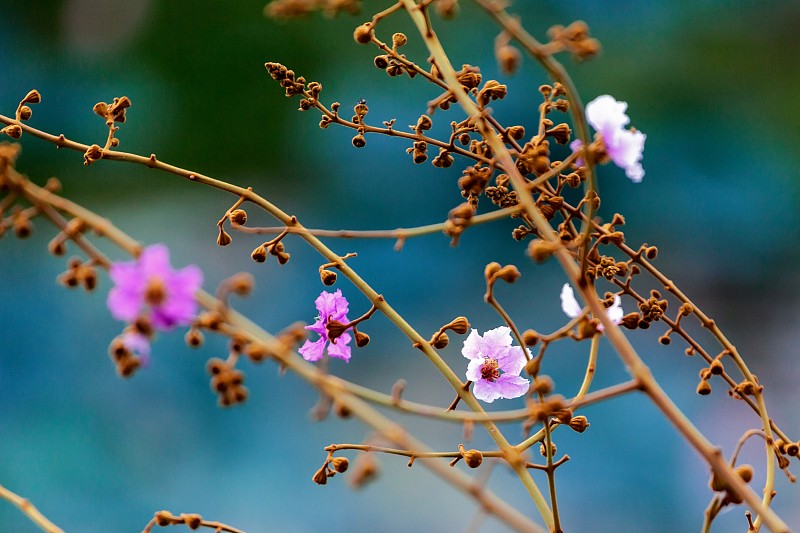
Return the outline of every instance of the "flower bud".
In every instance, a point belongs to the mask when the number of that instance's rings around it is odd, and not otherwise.
[[[723,365],[720,360],[716,359],[714,360],[713,360],[710,366],[710,370],[711,374],[716,375],[720,375],[724,372],[724,368]]]
[[[32,116],[32,112],[31,108],[25,105],[23,105],[20,109],[20,120],[25,121],[29,120]]]
[[[247,357],[252,361],[257,363],[261,362],[268,357],[271,353],[267,346],[259,342],[252,342],[246,346],[244,352]]]
[[[337,281],[337,276],[336,272],[330,271],[332,270],[323,269],[319,271],[321,280],[324,285],[329,286],[333,285]]]
[[[526,346],[535,346],[539,339],[538,335],[533,329],[529,329],[522,333],[522,339]]]
[[[543,240],[535,239],[528,245],[527,253],[533,260],[539,263],[543,262],[549,258],[554,253],[558,246]]]
[[[485,268],[484,275],[487,280],[492,278],[501,268],[500,264],[496,262],[490,262]]]
[[[496,58],[503,73],[508,74],[512,74],[516,72],[521,61],[521,55],[518,49],[509,45],[505,45],[497,49],[496,54]]]
[[[364,138],[363,134],[360,133],[353,137],[351,141],[354,147],[359,148],[363,148],[366,144],[365,138]]]
[[[334,342],[338,338],[350,327],[349,324],[345,324],[337,320],[329,320],[326,325],[327,335],[329,340]]]
[[[438,349],[442,349],[446,347],[449,343],[449,337],[445,332],[441,332],[443,333],[438,334],[432,344],[434,348]]]
[[[736,467],[735,472],[745,483],[749,483],[752,479],[754,474],[753,466],[747,464]]]
[[[525,366],[525,373],[531,376],[535,376],[538,375],[541,365],[541,357],[535,357],[528,361]]]
[[[712,389],[710,385],[707,380],[703,379],[698,385],[696,392],[700,395],[709,395],[712,391]]]
[[[220,226],[217,242],[218,246],[226,246],[232,242],[231,236]]]
[[[572,418],[569,423],[569,427],[573,430],[579,433],[583,433],[590,425],[586,417],[582,415]]]
[[[384,70],[389,66],[389,57],[386,55],[379,55],[374,58],[374,65],[378,68]]]
[[[343,457],[336,457],[331,460],[331,464],[334,470],[339,473],[343,473],[347,470],[349,466],[349,462],[347,458]]]
[[[785,445],[786,453],[788,455],[793,457],[797,457],[800,453],[800,442],[796,443],[789,443]]]
[[[41,102],[41,94],[35,89],[28,92],[21,102],[21,104],[37,104]]]
[[[365,23],[355,28],[353,36],[355,41],[361,44],[367,44],[370,42],[373,35],[373,29],[371,23]]]
[[[482,454],[479,450],[472,449],[463,451],[461,453],[464,460],[468,467],[472,468],[476,468],[480,466],[482,462],[483,458]]]
[[[396,47],[400,47],[404,46],[407,42],[407,38],[405,34],[401,33],[397,32],[399,33],[394,33],[392,37],[393,46]]]
[[[255,261],[261,263],[265,262],[267,257],[267,253],[266,249],[263,244],[253,250],[251,254],[251,258]]]
[[[503,280],[509,283],[513,283],[521,277],[521,274],[515,265],[507,265],[496,272],[495,277]]]
[[[0,129],[0,134],[5,134],[9,136],[14,139],[19,139],[22,134],[22,128],[16,124],[12,124]]]
[[[240,225],[244,225],[247,220],[247,213],[242,209],[236,209],[231,212],[230,216],[230,220],[235,224]]]
[[[88,166],[89,165],[101,159],[103,155],[103,149],[98,145],[94,144],[88,148],[84,155],[84,164]]]
[[[203,344],[204,338],[202,333],[199,329],[195,328],[190,328],[185,335],[184,339],[187,345],[193,348],[199,347]]]
[[[455,319],[450,323],[448,324],[447,328],[458,334],[465,334],[469,329],[470,325],[466,317],[461,316]]]
[[[557,451],[557,447],[555,443],[551,441],[550,446],[550,456],[552,457],[556,455]],[[542,442],[540,446],[540,453],[543,457],[547,457],[547,449],[544,442]]]
[[[360,348],[366,346],[370,342],[370,338],[368,334],[356,330],[355,335],[356,346]]]
[[[316,472],[312,478],[313,481],[319,485],[326,485],[328,476],[327,472],[327,468],[328,467],[324,466]]]

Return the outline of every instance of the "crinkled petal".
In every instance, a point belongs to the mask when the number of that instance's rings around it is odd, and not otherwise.
[[[327,352],[330,357],[338,358],[348,362],[351,356],[351,348],[349,345],[351,337],[348,333],[343,333],[342,335],[328,345]]]
[[[115,287],[110,290],[107,299],[107,305],[112,315],[115,319],[131,322],[136,319],[142,307],[143,299],[141,295],[131,290],[127,290],[123,287]]]
[[[629,119],[625,112],[627,109],[627,103],[618,101],[610,95],[600,95],[586,105],[586,113],[587,121],[593,126],[595,130],[601,132],[605,137],[607,132],[612,132],[621,128],[628,124]]]
[[[527,393],[530,383],[528,380],[519,376],[508,374],[504,374],[493,384],[495,385],[494,389],[499,398],[511,399],[519,397]]]
[[[305,360],[313,362],[318,361],[323,358],[325,345],[327,342],[327,338],[321,338],[314,342],[306,340],[303,346],[298,350],[299,352]]]
[[[497,382],[492,382],[482,379],[475,382],[473,388],[473,394],[477,399],[488,403],[492,403],[496,399],[500,398],[501,396],[497,389]]]
[[[471,333],[464,342],[461,353],[465,358],[479,360],[483,363],[484,356],[482,352],[483,343],[482,342],[482,338],[476,329],[472,329]]]
[[[336,320],[342,322],[347,322],[346,314],[347,314],[349,305],[345,297],[342,295],[341,290],[338,289],[332,293],[325,291],[322,292],[319,297],[315,300],[315,304],[320,316],[325,323],[329,320]]]
[[[484,355],[495,359],[499,359],[505,357],[509,351],[512,343],[511,331],[510,327],[502,326],[485,332],[483,336],[483,348]]]
[[[498,359],[498,367],[507,374],[510,374],[515,376],[519,375],[527,362],[527,360],[521,347],[515,346],[510,349],[505,357]]]
[[[314,324],[309,325],[305,326],[305,329],[316,332],[322,337],[327,338],[327,330],[321,318],[318,318]]]
[[[560,297],[561,301],[561,308],[566,315],[571,318],[575,318],[581,314],[582,308],[575,298],[574,293],[571,287],[568,283],[565,283],[562,288]]]
[[[172,271],[170,263],[168,248],[162,244],[156,244],[147,247],[143,250],[138,259],[137,264],[142,274],[146,277],[154,275],[165,277],[169,275]]]
[[[621,305],[621,299],[619,295],[615,295],[614,298],[613,304],[606,312],[609,320],[615,324],[620,324],[624,315],[624,312]]]
[[[466,378],[471,381],[476,382],[482,379],[481,367],[483,366],[485,360],[482,358],[477,358],[469,360],[468,367],[466,373]]]
[[[606,146],[609,156],[616,165],[626,170],[626,174],[633,182],[640,182],[644,174],[640,161],[643,155],[644,144],[647,136],[641,132],[621,129],[616,132],[611,140],[606,140]]]

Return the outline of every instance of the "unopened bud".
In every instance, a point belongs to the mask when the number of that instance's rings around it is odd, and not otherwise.
[[[442,349],[446,347],[449,343],[449,337],[445,332],[441,332],[443,333],[438,334],[432,344],[434,348],[438,349]]]
[[[485,268],[484,275],[486,279],[491,279],[501,269],[501,265],[496,262],[490,262]]]
[[[232,242],[231,236],[220,226],[217,242],[218,246],[226,246]]]
[[[41,94],[35,89],[28,92],[21,102],[21,104],[37,104],[41,102]]]
[[[800,453],[800,443],[789,443],[785,445],[786,453],[786,454],[793,457],[797,457]]]
[[[529,329],[522,333],[522,339],[526,346],[535,346],[539,339],[538,335],[533,329]]]
[[[521,274],[515,265],[507,265],[496,272],[495,277],[503,280],[509,283],[513,283],[521,277]]]
[[[32,115],[32,111],[30,107],[24,105],[20,109],[20,120],[25,121],[29,120],[30,119]]]
[[[327,286],[331,286],[336,282],[337,278],[337,274],[331,270],[323,269],[320,272],[320,277],[323,284]]]
[[[195,328],[191,328],[185,335],[184,339],[187,345],[193,348],[200,347],[203,343],[204,337],[201,331]]]
[[[698,385],[697,390],[697,394],[702,395],[709,395],[712,391],[712,389],[710,385],[707,380],[703,379]]]
[[[450,323],[448,325],[445,329],[449,329],[458,334],[465,334],[469,329],[470,325],[466,317],[461,316],[455,319]]]
[[[19,139],[22,134],[22,128],[16,124],[12,124],[0,129],[0,134],[5,134],[9,136],[14,139]]]
[[[371,40],[373,33],[373,29],[371,23],[365,23],[355,28],[353,37],[357,43],[364,44],[368,44]]]
[[[336,472],[340,473],[344,473],[348,469],[349,463],[348,459],[344,457],[336,457],[331,460],[331,464]]]
[[[745,483],[749,483],[752,479],[754,474],[753,466],[747,464],[736,467],[735,472]]]
[[[533,260],[540,263],[546,261],[555,252],[559,245],[538,239],[534,239],[528,246],[527,253]]]
[[[230,213],[230,220],[234,223],[238,225],[244,225],[247,220],[247,213],[242,209],[236,209]]]
[[[582,415],[572,418],[569,423],[569,427],[573,430],[579,433],[583,433],[590,425],[586,417]]]
[[[535,378],[533,386],[534,391],[539,394],[543,395],[547,395],[551,393],[554,388],[554,384],[552,379],[548,376],[544,375]]]
[[[482,462],[483,458],[482,453],[478,450],[472,449],[464,451],[463,446],[460,446],[462,456],[464,460],[468,467],[472,468],[476,468],[480,466]]]
[[[397,32],[399,33],[394,33],[392,37],[393,45],[395,47],[399,47],[404,46],[407,42],[407,38],[405,34],[401,33]]]
[[[370,338],[368,334],[356,330],[355,335],[356,346],[360,348],[365,346],[369,344]]]
[[[327,472],[327,468],[328,467],[324,466],[318,470],[311,479],[317,484],[320,485],[326,485],[328,476]]]
[[[261,263],[265,262],[267,257],[267,253],[266,249],[263,244],[253,250],[251,254],[251,258],[255,261]]]

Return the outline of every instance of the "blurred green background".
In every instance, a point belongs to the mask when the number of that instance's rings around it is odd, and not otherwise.
[[[371,432],[355,420],[312,423],[306,414],[317,398],[311,388],[292,375],[279,376],[274,365],[243,365],[252,397],[242,407],[218,409],[204,368],[207,358],[225,355],[225,340],[212,338],[197,352],[184,347],[181,332],[159,335],[150,366],[130,380],[119,380],[105,349],[122,328],[105,309],[108,279],[94,293],[70,292],[54,282],[66,264],[45,251],[53,229],[41,220],[26,242],[6,236],[0,246],[0,483],[25,496],[68,532],[139,532],[155,511],[195,512],[249,531],[462,531],[478,508],[419,467],[409,470],[402,459],[383,457],[381,479],[360,492],[349,489],[346,474],[319,488],[310,481],[330,442],[359,442]],[[262,66],[275,60],[324,85],[323,101],[342,101],[343,111],[365,97],[373,124],[394,117],[400,127],[413,123],[437,92],[419,79],[390,79],[371,65],[375,50],[353,43],[351,30],[368,15],[327,20],[320,16],[283,23],[263,17],[264,1],[33,0],[0,3],[0,112],[8,116],[31,87],[43,93],[30,124],[87,143],[103,143],[106,126],[91,110],[93,104],[126,94],[134,103],[118,135],[123,150],[144,154],[244,186],[251,186],[310,227],[364,229],[405,227],[441,221],[459,198],[459,164],[445,170],[413,165],[399,140],[368,137],[366,149],[354,150],[349,129],[319,130],[317,113],[299,113]],[[543,39],[548,26],[583,18],[603,45],[603,55],[583,65],[564,59],[585,101],[606,93],[628,102],[631,124],[647,134],[644,183],[632,185],[615,166],[599,169],[603,217],[621,210],[628,220],[627,242],[659,244],[659,267],[720,324],[767,387],[770,413],[789,434],[800,438],[798,347],[798,143],[800,139],[800,6],[797,2],[707,1],[676,2],[518,2],[514,8],[533,34]],[[207,290],[238,270],[254,273],[258,290],[236,306],[270,331],[298,320],[314,320],[320,259],[297,238],[284,241],[293,258],[287,266],[253,264],[248,255],[259,239],[237,233],[230,248],[216,247],[215,223],[234,198],[146,168],[103,162],[85,168],[81,156],[26,136],[17,168],[42,184],[51,175],[63,180],[66,195],[109,218],[140,241],[168,243],[176,267],[195,262],[205,271]],[[627,397],[584,410],[592,425],[583,436],[560,430],[555,441],[573,459],[558,471],[559,501],[566,531],[698,531],[709,496],[707,468],[643,397]],[[421,332],[431,331],[462,313],[482,332],[501,324],[483,301],[482,267],[489,261],[518,264],[524,276],[517,286],[500,288],[499,297],[522,327],[548,332],[564,323],[557,299],[563,278],[555,264],[531,265],[505,222],[468,230],[457,249],[442,234],[411,241],[397,254],[389,242],[330,241],[337,253],[359,252],[352,265]],[[742,432],[758,423],[752,412],[727,397],[718,381],[710,398],[695,395],[699,362],[683,355],[680,341],[665,349],[656,342],[661,327],[630,336],[673,400],[728,454]],[[405,397],[446,406],[453,393],[387,321],[377,316],[365,328],[373,343],[354,354],[350,365],[334,360],[331,371],[385,392],[401,376],[410,382]],[[487,78],[498,76],[492,53],[494,24],[467,2],[456,21],[436,24],[455,64],[478,64]],[[537,86],[549,80],[528,58],[521,72],[509,79],[509,98],[492,106],[502,122],[530,125],[537,113]],[[552,347],[544,369],[565,396],[573,395],[582,378],[588,344],[565,343]],[[404,418],[434,448],[451,449],[462,440],[460,428]],[[488,486],[533,517],[535,512],[512,473],[497,468]],[[779,474],[775,507],[790,524],[800,525],[799,493]],[[627,380],[625,370],[604,342],[596,387]],[[394,30],[409,33],[408,56],[423,62],[426,56],[402,13],[378,29],[385,41]],[[0,531],[27,532],[36,529],[9,504],[0,501]],[[370,306],[344,278],[339,280],[355,317]],[[741,508],[720,517],[717,532],[745,529]],[[465,368],[458,338],[442,354],[460,374]],[[742,457],[763,471],[763,448],[752,441]],[[439,129],[462,116],[453,110],[433,115]],[[248,209],[254,224],[272,224],[267,215]],[[521,399],[494,403],[501,409],[521,407]],[[491,446],[477,430],[473,447]],[[489,518],[483,531],[505,530]],[[367,2],[376,11],[389,2]]]

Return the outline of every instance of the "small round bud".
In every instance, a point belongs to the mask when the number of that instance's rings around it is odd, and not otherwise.
[[[538,375],[541,365],[541,357],[535,357],[527,362],[525,366],[525,373],[531,376],[535,376]]]
[[[365,23],[355,28],[353,36],[355,41],[361,44],[367,44],[371,41],[373,34],[373,29],[371,23]]]
[[[258,342],[252,342],[246,346],[244,352],[250,360],[257,363],[261,362],[269,356],[270,352],[266,345],[262,344]]]
[[[407,42],[407,38],[405,34],[401,33],[397,32],[399,33],[394,33],[392,37],[393,46],[396,47],[400,47],[404,46]]]
[[[462,456],[464,460],[468,467],[473,468],[478,468],[482,464],[483,456],[479,450],[471,449],[470,450],[462,451]]]
[[[330,271],[332,270],[322,269],[320,272],[320,276],[321,280],[324,285],[329,286],[333,285],[337,281],[337,276],[336,272]]]
[[[447,328],[458,334],[465,334],[469,329],[470,325],[466,317],[461,317],[454,319],[447,327]]]
[[[35,89],[28,92],[21,102],[23,104],[37,104],[41,102],[41,94]]]
[[[486,279],[490,279],[501,269],[501,265],[496,262],[490,262],[485,268],[484,275]]]
[[[645,249],[645,254],[647,258],[652,260],[656,258],[658,254],[658,248],[654,246],[650,246]]]
[[[252,291],[254,284],[254,279],[251,274],[242,272],[234,275],[227,279],[227,283],[230,291],[240,296],[246,296]]]
[[[712,389],[710,385],[707,380],[703,379],[698,385],[696,392],[700,395],[709,395],[712,391]]]
[[[582,415],[572,418],[569,423],[569,427],[573,430],[579,433],[583,433],[590,425],[586,417]]]
[[[356,330],[355,335],[356,346],[360,348],[365,346],[370,343],[370,338],[368,334]]]
[[[793,457],[797,457],[800,453],[800,441],[795,443],[789,443],[785,445],[786,454]]]
[[[553,391],[554,387],[554,382],[549,376],[543,375],[535,378],[533,386],[533,390],[538,394],[547,395]]]
[[[446,347],[449,343],[449,338],[446,333],[442,332],[437,336],[432,344],[434,348],[438,349],[442,349]]]
[[[229,245],[232,241],[232,237],[220,226],[217,242],[218,246],[225,246]]]
[[[557,451],[557,447],[555,443],[551,441],[550,450],[550,455],[551,457],[555,456]],[[547,457],[547,449],[544,442],[540,444],[540,453],[543,457]]]
[[[202,521],[202,517],[197,514],[182,514],[181,516],[184,520],[186,525],[189,529],[196,530],[201,526]]]
[[[503,280],[509,283],[513,283],[518,280],[521,276],[521,274],[515,265],[507,265],[496,272],[495,277]]]
[[[735,472],[745,483],[749,483],[752,479],[754,474],[753,466],[747,464],[736,467]]]
[[[19,139],[22,134],[22,128],[16,124],[12,124],[0,129],[0,133],[5,134],[9,136],[14,139]]]
[[[374,65],[381,70],[385,70],[389,65],[389,57],[386,55],[379,55],[374,58]]]
[[[230,220],[235,224],[242,225],[246,224],[247,218],[247,213],[242,209],[236,209],[231,212],[230,216]]]
[[[363,148],[366,144],[366,142],[363,134],[360,133],[353,137],[351,141],[354,147],[359,148]]]
[[[345,419],[350,417],[352,413],[349,407],[339,402],[335,402],[333,407],[333,411],[335,415],[341,418]]]
[[[539,337],[537,333],[533,329],[529,329],[522,333],[522,338],[526,346],[534,346],[538,343]]]
[[[343,457],[336,457],[331,460],[331,464],[334,470],[339,473],[343,473],[347,470],[349,466],[349,462],[347,458]]]
[[[251,258],[255,261],[261,263],[265,262],[267,257],[267,253],[266,249],[263,244],[253,250],[251,254]]]
[[[525,134],[525,127],[518,125],[512,126],[507,129],[507,133],[512,139],[519,140],[523,138]]]
[[[193,348],[200,347],[203,343],[204,337],[201,331],[195,328],[192,328],[185,334],[184,339],[187,345]]]
[[[724,368],[723,365],[720,360],[716,359],[714,360],[713,360],[710,366],[710,370],[711,374],[716,375],[720,375],[724,372]]]
[[[48,251],[53,255],[58,256],[63,256],[66,252],[66,244],[63,239],[58,236],[49,242],[48,247]]]
[[[327,482],[328,474],[326,468],[327,467],[323,467],[317,470],[312,479],[316,484],[321,485],[325,485]]]
[[[528,245],[527,253],[533,260],[539,263],[546,261],[554,253],[558,246],[539,239],[535,239]]]
[[[25,121],[29,120],[32,116],[32,112],[31,108],[25,105],[20,108],[20,120]]]

